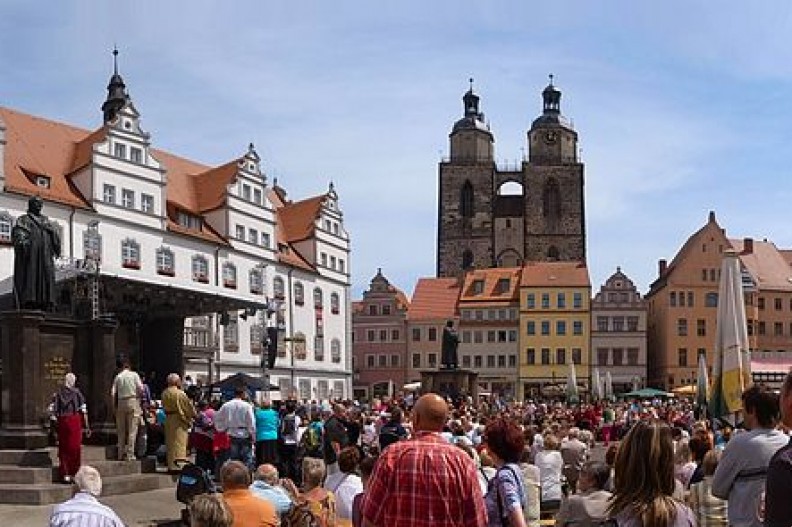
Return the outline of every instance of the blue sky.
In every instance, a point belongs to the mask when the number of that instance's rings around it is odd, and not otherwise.
[[[352,266],[356,297],[379,268],[409,295],[417,278],[435,273],[437,162],[447,152],[450,127],[462,113],[461,97],[471,75],[496,138],[496,156],[505,163],[519,159],[529,125],[541,109],[540,93],[552,72],[563,94],[562,109],[578,129],[586,176],[588,255],[594,289],[620,265],[644,293],[656,275],[658,258],[670,258],[713,209],[731,237],[769,238],[781,247],[792,247],[786,214],[792,195],[788,142],[792,134],[792,4],[785,2],[533,2],[403,1],[399,2],[151,1],[101,1],[39,2],[0,0],[0,104],[93,129],[101,124],[100,107],[111,68],[111,48],[119,45],[121,72],[156,146],[208,164],[220,164],[244,152],[250,140],[255,143],[269,177],[275,176],[296,200],[322,191],[334,180],[354,243]]]

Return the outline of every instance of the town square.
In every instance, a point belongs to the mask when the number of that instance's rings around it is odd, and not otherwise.
[[[528,2],[184,2],[4,2],[0,1],[0,228],[0,525],[257,527],[792,526],[792,238],[785,213],[792,194],[786,152],[792,84],[786,50],[792,46],[792,7],[778,1],[761,4]]]

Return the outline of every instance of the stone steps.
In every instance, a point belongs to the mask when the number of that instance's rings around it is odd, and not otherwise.
[[[68,499],[75,493],[72,485],[53,483],[49,482],[22,485],[13,483],[0,483],[0,503],[5,504],[36,505],[44,505],[58,503]],[[102,496],[137,493],[157,489],[173,487],[175,500],[175,484],[171,476],[159,474],[129,474],[131,475],[113,476],[102,479]]]
[[[0,504],[35,505],[43,505],[61,502],[72,497],[74,490],[73,485],[58,483],[60,476],[57,464],[57,448],[47,448],[36,450],[0,450]],[[93,466],[102,476],[103,487],[102,496],[134,493],[166,488],[174,488],[174,497],[176,476],[170,476],[157,471],[155,458],[131,461],[119,461],[108,459],[114,453],[104,447],[84,446],[82,452],[82,463]]]

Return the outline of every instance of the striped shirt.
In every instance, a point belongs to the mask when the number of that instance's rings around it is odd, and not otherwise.
[[[102,504],[92,495],[84,492],[78,492],[73,498],[61,504],[56,505],[50,518],[49,527],[124,527],[124,524],[112,509]]]
[[[422,432],[415,439],[394,443],[384,450],[376,464],[361,504],[361,516],[377,527],[486,527],[488,523],[485,505],[474,463],[463,450],[445,441],[439,434]]]

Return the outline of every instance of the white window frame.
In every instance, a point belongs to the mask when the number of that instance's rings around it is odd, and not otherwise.
[[[203,255],[194,255],[192,258],[191,269],[192,267],[192,279],[197,282],[208,283],[209,279],[209,265],[208,258]]]
[[[140,269],[141,265],[140,256],[140,244],[132,238],[127,238],[122,241],[121,246],[122,266],[126,268]]]
[[[116,204],[116,186],[106,183],[103,186],[103,202],[110,204]]]
[[[114,145],[114,157],[121,159],[126,159],[126,146],[125,144],[116,142]]]
[[[264,287],[263,280],[263,270],[259,267],[249,270],[249,288],[251,293],[256,294],[263,294]]]
[[[154,207],[154,199],[153,195],[148,194],[144,193],[141,193],[141,211],[145,213],[153,213]]]
[[[248,242],[254,245],[258,245],[259,239],[257,230],[249,227],[248,232]]]
[[[14,223],[14,218],[6,211],[2,211],[0,214],[0,242],[7,243],[12,243],[12,236],[11,234]]]
[[[156,265],[158,274],[173,276],[175,275],[175,258],[174,253],[169,247],[159,247],[156,252]]]
[[[84,258],[92,260],[98,263],[101,262],[102,248],[102,237],[98,230],[98,225],[89,225],[87,229],[83,232],[83,240]]]
[[[122,207],[131,209],[135,208],[135,194],[134,190],[130,189],[122,188]]]
[[[143,163],[143,151],[140,147],[136,147],[132,146],[130,149],[130,161],[134,163],[141,164]]]
[[[236,265],[231,262],[224,262],[222,269],[222,275],[223,283],[224,287],[231,288],[237,288],[237,270]]]
[[[237,224],[235,228],[236,233],[236,238],[241,241],[245,241],[246,240],[245,235],[245,227]]]

